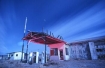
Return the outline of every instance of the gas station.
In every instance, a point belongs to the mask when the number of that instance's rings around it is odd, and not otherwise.
[[[50,60],[69,60],[69,54],[70,54],[68,50],[69,50],[69,45],[67,45],[65,41],[60,38],[62,37],[58,38],[55,38],[53,35],[52,37],[50,33],[50,36],[48,33],[42,32],[31,32],[31,31],[25,36],[24,36],[23,40],[31,42],[45,45],[45,50],[44,55],[45,53],[44,58],[44,63],[48,62],[46,60],[46,47],[47,45],[50,49]],[[27,45],[27,50],[28,48],[28,43]]]

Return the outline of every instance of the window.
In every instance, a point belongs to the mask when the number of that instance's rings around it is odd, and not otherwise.
[[[68,48],[65,48],[66,54],[67,55],[69,55],[68,50]]]
[[[102,49],[96,49],[97,52],[102,52],[104,50]]]
[[[58,48],[53,48],[50,50],[50,54],[53,55],[58,55]]]
[[[10,55],[13,56],[13,55],[14,54]]]
[[[18,54],[15,55],[18,56]]]

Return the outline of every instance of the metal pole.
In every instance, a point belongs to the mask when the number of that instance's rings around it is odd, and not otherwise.
[[[45,47],[45,64],[46,62],[46,34],[43,39],[42,37],[43,41],[44,39]],[[44,34],[43,27],[42,29],[42,33]]]
[[[24,45],[24,41],[23,39],[22,51],[21,62],[22,62],[23,57]],[[24,35],[25,37],[25,32]]]
[[[45,63],[46,63],[46,35],[44,39],[45,39],[44,41],[45,43]]]
[[[28,55],[27,52],[28,54],[28,49],[29,41],[27,41],[27,45],[26,54],[26,62],[27,60]]]

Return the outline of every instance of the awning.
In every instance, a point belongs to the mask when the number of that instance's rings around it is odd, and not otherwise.
[[[30,32],[22,39],[25,40],[29,41],[30,40],[32,42],[42,44],[46,44],[44,43],[49,44],[63,43],[67,43],[61,39],[57,38],[54,37],[43,32]]]

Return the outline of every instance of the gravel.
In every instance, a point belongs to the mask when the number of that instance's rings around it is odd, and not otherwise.
[[[37,63],[39,64],[33,63],[35,64],[30,65],[27,63],[21,63],[20,61],[16,61],[4,60],[0,60],[0,68],[105,68],[105,60],[75,60],[61,61],[49,61],[49,62],[45,64]]]

